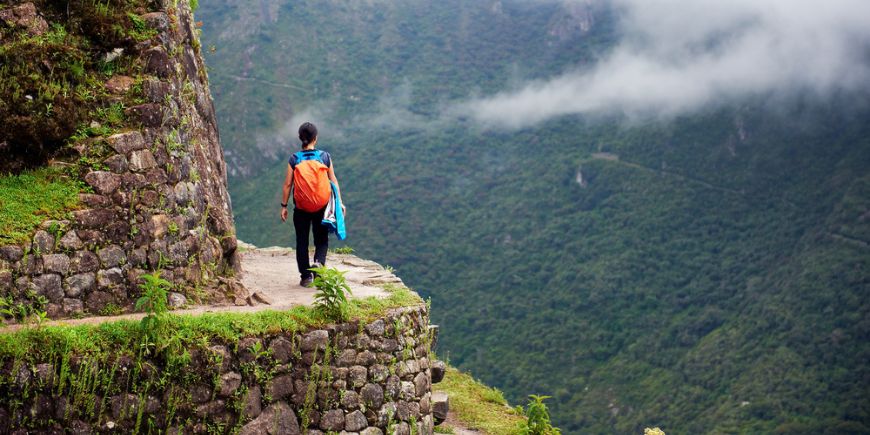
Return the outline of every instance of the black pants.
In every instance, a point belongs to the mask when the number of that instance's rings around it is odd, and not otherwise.
[[[293,222],[296,234],[296,258],[299,271],[302,279],[312,275],[312,272],[308,270],[311,266],[309,260],[308,252],[309,240],[309,231],[313,232],[315,249],[314,260],[322,265],[326,265],[326,256],[328,248],[328,232],[327,227],[322,224],[325,208],[315,212],[308,212],[294,208],[293,215]]]

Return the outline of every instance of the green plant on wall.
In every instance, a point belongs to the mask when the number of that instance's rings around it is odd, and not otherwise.
[[[139,288],[142,290],[142,296],[135,302],[135,309],[138,311],[144,311],[147,315],[141,320],[142,334],[142,343],[141,350],[146,354],[150,353],[152,347],[156,347],[161,338],[161,330],[164,322],[163,321],[168,312],[167,293],[171,286],[170,282],[160,277],[160,272],[158,271],[151,274],[144,274],[140,277],[143,281]]]
[[[315,305],[325,313],[327,317],[336,320],[344,320],[347,316],[347,295],[351,293],[350,288],[345,279],[344,273],[332,268],[323,266],[309,269],[315,273],[314,286],[318,289],[314,296],[315,300]]]

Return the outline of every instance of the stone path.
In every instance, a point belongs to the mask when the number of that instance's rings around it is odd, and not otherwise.
[[[241,281],[256,299],[255,292],[264,295],[269,302],[269,309],[284,309],[298,305],[307,305],[313,303],[316,289],[299,287],[299,276],[295,260],[295,251],[287,248],[273,247],[244,251],[242,255],[242,270]],[[377,263],[351,255],[330,253],[327,257],[326,265],[344,272],[354,298],[362,298],[370,296],[385,297],[388,293],[379,285],[388,284],[403,285],[402,280]],[[245,311],[263,309],[262,304],[250,307],[237,307],[233,311]]]

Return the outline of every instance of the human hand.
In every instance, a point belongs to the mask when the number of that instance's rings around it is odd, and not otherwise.
[[[285,222],[288,216],[288,211],[286,207],[282,207],[281,212],[281,218],[282,222]]]
[[[346,207],[343,203],[341,206],[343,216],[344,215],[346,215]]]

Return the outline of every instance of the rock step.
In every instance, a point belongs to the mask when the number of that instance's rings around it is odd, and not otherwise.
[[[432,392],[432,413],[435,425],[439,425],[447,419],[449,408],[449,399],[447,394],[443,392]]]

